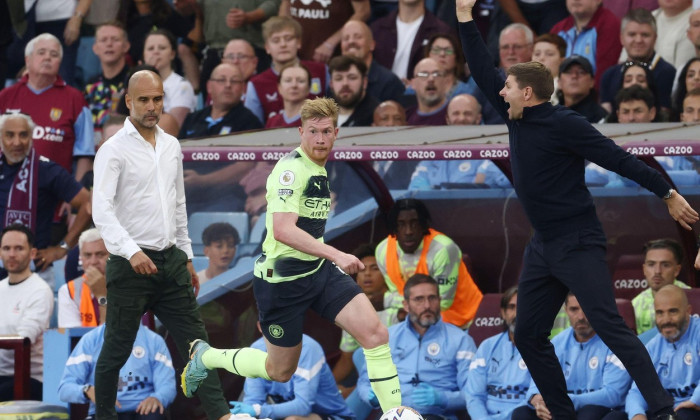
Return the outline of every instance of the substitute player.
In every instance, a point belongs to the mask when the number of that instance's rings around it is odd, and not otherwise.
[[[363,348],[371,385],[384,411],[402,404],[397,371],[390,354],[387,329],[380,321],[369,300],[349,275],[365,268],[359,259],[324,243],[323,236],[331,204],[330,191],[325,165],[338,134],[338,106],[332,99],[318,98],[304,102],[301,112],[301,145],[278,162],[267,180],[267,235],[263,243],[263,254],[255,263],[253,285],[267,352],[250,348],[222,350],[211,348],[204,340],[196,340],[191,344],[189,361],[182,374],[182,387],[185,395],[191,397],[211,369],[222,368],[239,375],[283,382],[289,381],[297,368],[301,350],[303,321],[306,310],[310,307],[325,318],[335,322],[354,337]]]

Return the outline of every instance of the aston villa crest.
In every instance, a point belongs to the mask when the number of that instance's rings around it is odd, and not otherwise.
[[[50,113],[50,117],[53,122],[54,120],[54,122],[59,120],[62,114],[62,109],[58,108],[51,108]]]

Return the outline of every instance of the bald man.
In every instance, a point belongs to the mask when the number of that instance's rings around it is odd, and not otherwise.
[[[388,100],[379,104],[375,110],[373,116],[373,121],[372,126],[382,126],[386,127],[391,126],[406,126],[406,113],[404,107],[399,103],[393,100]]]
[[[664,388],[673,396],[675,409],[678,419],[700,419],[700,389],[695,386],[700,379],[700,361],[698,357],[698,343],[700,343],[700,318],[691,317],[691,308],[684,290],[670,283],[657,291],[654,297],[655,321],[659,334],[650,340],[646,346]],[[630,420],[646,420],[648,407],[637,386],[633,384],[626,401],[626,410]]]
[[[380,101],[395,100],[399,100],[403,95],[405,90],[405,86],[397,76],[390,70],[378,63],[373,57],[373,52],[375,48],[375,42],[371,30],[364,22],[355,20],[350,20],[343,27],[341,31],[341,50],[343,55],[348,55],[356,57],[364,61],[368,68],[367,79],[368,77],[367,95],[371,96]]]
[[[163,109],[163,87],[161,78],[155,73],[146,70],[135,73],[129,81],[125,100],[130,113],[122,129],[104,143],[97,154],[94,167],[93,219],[110,253],[105,273],[110,278],[106,297],[99,300],[99,305],[108,305],[104,344],[96,367],[95,382],[96,416],[102,420],[117,420],[115,402],[120,370],[132,352],[141,317],[146,310],[152,310],[171,333],[183,359],[188,359],[188,342],[198,338],[208,339],[195,299],[199,283],[191,261],[193,255],[187,229],[181,149],[178,140],[157,126]],[[209,375],[197,393],[209,419],[223,419],[231,416],[216,375]]]
[[[469,94],[461,94],[452,98],[448,104],[446,120],[448,125],[477,125],[482,123],[482,116],[481,112],[482,108],[477,99],[473,96]]]

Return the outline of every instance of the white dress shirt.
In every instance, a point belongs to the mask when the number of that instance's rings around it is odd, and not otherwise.
[[[102,145],[96,155],[94,164],[93,219],[110,253],[129,259],[142,248],[154,250],[163,250],[175,244],[191,259],[193,255],[187,228],[187,218],[182,165],[182,153],[178,140],[157,127],[155,150],[140,134],[127,117],[124,127]]]

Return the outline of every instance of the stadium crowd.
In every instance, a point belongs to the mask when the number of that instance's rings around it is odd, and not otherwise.
[[[471,77],[458,36],[453,0],[99,0],[49,0],[20,2],[0,0],[0,212],[2,219],[0,305],[14,311],[0,313],[0,334],[26,334],[32,342],[32,398],[41,400],[43,333],[50,327],[97,327],[76,348],[67,364],[59,396],[68,403],[94,402],[94,368],[102,344],[106,314],[106,248],[97,231],[89,228],[93,160],[98,147],[121,128],[129,112],[123,96],[131,74],[144,69],[158,73],[164,84],[164,111],[158,126],[180,140],[225,135],[237,132],[299,126],[303,100],[328,95],[340,105],[338,126],[485,125],[504,123]],[[551,418],[513,343],[517,289],[505,291],[498,308],[504,330],[484,341],[474,342],[469,328],[483,300],[459,248],[448,236],[430,228],[430,214],[419,200],[399,200],[388,219],[389,236],[376,246],[365,245],[354,253],[366,266],[356,279],[388,327],[405,403],[416,407],[427,420],[465,418]],[[555,80],[551,102],[569,107],[595,123],[700,122],[700,2],[690,0],[481,0],[477,22],[502,74],[512,65],[533,60],[546,65]],[[665,388],[674,396],[681,419],[700,419],[698,322],[678,279],[684,252],[674,240],[660,239],[644,245],[644,275],[650,287],[633,300],[637,333],[643,336]],[[362,419],[377,407],[356,342],[345,333],[340,344],[341,358],[332,368],[326,365],[321,349],[311,336],[290,388],[258,380],[246,384],[246,395],[231,411],[263,418]],[[622,366],[592,330],[574,295],[566,298],[554,344],[580,419],[644,418],[646,405]],[[186,163],[183,170],[188,212],[247,212],[246,233],[265,212],[265,181],[274,166],[267,162]],[[142,327],[127,367],[120,375],[121,412],[156,419],[173,400],[174,383],[171,357],[160,337]],[[390,189],[508,188],[511,183],[490,160],[375,162],[374,167]],[[210,265],[198,268],[202,284],[231,268],[242,240],[241,227],[218,222],[202,232],[202,247]],[[656,158],[678,185],[700,185],[700,156]],[[13,400],[14,366],[10,351],[0,349],[0,401]],[[586,168],[586,185],[607,188],[634,184],[591,163]],[[66,259],[67,285],[54,285],[53,264]],[[331,184],[345,173],[342,165],[328,166]],[[57,297],[57,325],[53,325],[54,301],[48,293],[51,287]],[[337,399],[336,386],[346,399]]]

